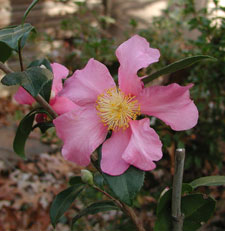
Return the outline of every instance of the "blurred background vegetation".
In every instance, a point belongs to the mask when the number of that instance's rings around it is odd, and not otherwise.
[[[162,160],[158,162],[157,169],[146,174],[145,185],[135,203],[136,208],[140,213],[150,231],[154,223],[154,212],[156,205],[156,201],[160,193],[166,186],[170,186],[173,172],[174,152],[176,147],[186,147],[186,155],[184,181],[188,182],[195,178],[206,175],[213,175],[224,174],[225,130],[225,1],[214,0],[210,1],[190,0],[148,1],[130,1],[109,0],[95,1],[54,0],[42,2],[34,8],[27,20],[37,26],[38,33],[32,35],[29,40],[29,44],[24,50],[24,58],[26,65],[33,59],[47,56],[51,62],[60,62],[69,68],[71,72],[84,67],[88,60],[93,57],[107,65],[113,77],[117,79],[117,72],[119,64],[115,56],[115,50],[118,45],[134,34],[139,34],[147,39],[153,48],[158,48],[161,54],[160,61],[145,70],[140,70],[140,75],[145,75],[185,57],[201,54],[209,55],[217,59],[217,61],[202,61],[184,70],[160,78],[151,84],[169,84],[175,82],[184,85],[194,82],[194,86],[191,90],[191,96],[199,109],[199,121],[197,126],[190,130],[182,132],[173,131],[159,120],[151,118],[154,129],[158,132],[163,143],[164,156]],[[224,213],[225,196],[221,188],[211,190],[222,203],[218,208],[217,220],[213,220],[207,225],[203,226],[202,230],[219,231],[225,230]],[[133,230],[128,220],[119,213],[115,213],[113,216],[119,217],[111,224],[110,213],[105,220],[110,222],[100,224],[100,230]],[[27,5],[29,1],[21,0],[19,1],[4,1],[7,10],[11,12],[11,20],[2,21],[5,25],[9,23],[16,24],[14,17],[20,18],[25,10],[20,6]],[[99,230],[93,228],[100,218],[96,216],[90,223],[82,219],[78,224],[78,230]],[[87,203],[102,196],[92,191],[89,198],[85,198],[81,203]],[[8,64],[16,69],[18,64],[18,58],[14,55]],[[43,17],[39,18],[42,11]],[[49,140],[45,135],[44,140]],[[66,219],[61,222],[67,223]]]

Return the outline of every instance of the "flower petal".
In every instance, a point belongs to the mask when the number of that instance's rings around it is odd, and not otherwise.
[[[14,99],[20,104],[24,104],[33,105],[31,104],[35,102],[34,98],[24,89],[25,88],[20,87],[19,88],[16,93],[15,92]]]
[[[78,106],[72,102],[72,101],[67,98],[62,96],[60,97],[61,96],[58,96],[54,97],[54,98],[50,100],[50,104],[55,112],[59,115],[63,114],[70,111],[77,109]]]
[[[119,71],[118,76],[119,82],[119,86],[122,91],[128,94],[129,93],[133,95],[138,95],[142,89],[143,85],[141,79],[137,75],[137,71],[142,68],[146,67],[153,63],[158,61],[160,54],[158,50],[153,48],[149,48],[149,44],[145,38],[135,35],[125,42],[118,47],[116,51],[116,55],[120,63]]]
[[[162,144],[157,134],[149,125],[150,122],[148,118],[147,118],[140,120],[130,121],[130,127],[132,132],[130,140],[128,145],[122,156],[123,159],[128,163],[136,167],[145,171],[147,171],[151,170],[155,168],[155,163],[152,161],[157,161],[162,158]]]
[[[119,175],[123,173],[127,170],[130,165],[127,163],[122,159],[122,155],[127,146],[129,142],[130,136],[130,130],[129,128],[124,131],[121,128],[120,130],[116,132],[112,132],[112,136],[103,143],[102,149],[101,170],[106,173],[110,175]]]
[[[193,127],[197,124],[198,118],[198,111],[195,105],[191,99],[190,100],[190,95],[189,90],[193,85],[191,84],[187,86],[183,87],[175,83],[167,86],[154,86],[143,89],[141,93],[137,98],[137,99],[141,106],[141,113],[156,117],[162,120],[174,130],[178,131],[181,130],[185,130],[189,129]]]
[[[83,70],[77,70],[73,75],[72,77],[65,81],[65,83],[64,88],[60,94],[70,99],[74,102],[80,105],[84,105],[88,103],[93,103],[97,100],[97,96],[102,93],[103,93],[103,91],[116,86],[106,66],[99,62],[91,58]]]
[[[53,72],[54,77],[53,79],[52,88],[52,92],[53,90],[56,95],[59,91],[61,91],[63,87],[62,83],[62,79],[67,77],[69,73],[69,71],[66,67],[62,65],[57,63],[54,63],[52,64],[51,65]]]
[[[76,110],[66,113],[56,118],[53,122],[56,128],[57,135],[63,140],[64,144],[62,150],[62,154],[64,158],[82,166],[87,166],[90,161],[90,156],[95,149],[103,142],[107,134],[107,129],[100,120],[99,116],[97,115],[96,110],[92,105],[88,107],[80,107]]]

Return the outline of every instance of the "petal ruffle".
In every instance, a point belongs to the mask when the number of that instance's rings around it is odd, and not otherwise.
[[[155,163],[152,161],[157,161],[162,158],[162,144],[157,134],[149,125],[149,120],[150,119],[146,118],[141,120],[130,121],[130,128],[132,133],[130,139],[129,143],[124,152],[122,156],[122,157],[127,163],[145,171],[147,171],[151,170],[155,168]]]
[[[141,108],[141,113],[156,117],[162,120],[174,130],[178,131],[190,129],[196,125],[198,120],[198,111],[195,105],[191,99],[190,100],[190,95],[189,90],[193,85],[191,84],[187,86],[183,87],[175,83],[167,86],[154,86],[145,88],[137,98],[137,99],[140,104]]]
[[[56,128],[57,135],[63,140],[64,144],[62,150],[62,154],[64,158],[82,166],[87,166],[90,161],[90,156],[95,149],[103,142],[107,134],[107,128],[103,125],[98,116],[94,107],[88,106],[90,107],[79,107],[79,109],[66,113],[58,117],[53,121]]]
[[[149,47],[149,44],[146,39],[139,36],[135,35],[125,42],[118,47],[116,51],[116,55],[120,63],[119,72],[118,74],[119,86],[122,91],[128,94],[137,95],[141,92],[143,86],[141,79],[137,75],[137,71],[142,68],[146,67],[153,63],[158,61],[160,56],[159,50]]]
[[[62,96],[60,97],[57,96],[55,97],[54,98],[50,100],[50,104],[55,112],[59,115],[63,114],[70,111],[77,109],[78,106],[75,104],[70,100],[69,99]]]
[[[123,173],[127,170],[130,165],[130,164],[126,163],[122,158],[122,155],[127,146],[129,142],[130,136],[131,133],[129,128],[124,131],[121,128],[118,132],[113,132],[111,137],[105,141],[102,147],[102,151],[101,168],[102,171],[110,175],[119,175]]]
[[[95,100],[96,102],[98,96],[106,90],[110,88],[115,87],[115,84],[106,66],[99,62],[93,59],[90,59],[84,69],[80,70],[78,70],[67,80],[65,82],[64,88],[60,94],[61,95],[66,97],[70,99],[75,103],[79,105],[84,105],[90,103],[95,103]]]
[[[54,64],[51,64],[52,69],[54,78],[53,79],[52,88],[52,92],[53,90],[56,95],[59,91],[61,91],[63,87],[62,83],[62,79],[67,77],[69,73],[69,71],[66,67],[62,65],[57,63],[52,63]]]
[[[32,105],[35,101],[34,99],[24,88],[20,87],[19,88],[16,93],[15,92],[14,99],[20,104],[25,104]]]

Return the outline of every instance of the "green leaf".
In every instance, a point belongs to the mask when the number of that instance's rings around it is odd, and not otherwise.
[[[25,21],[27,16],[28,16],[29,13],[32,9],[38,2],[40,0],[33,0],[31,4],[29,6],[25,12],[22,20],[22,24],[24,24]]]
[[[74,217],[72,221],[72,225],[74,225],[77,220],[83,216],[85,216],[91,214],[95,214],[99,212],[103,212],[113,210],[118,210],[118,207],[111,201],[98,201],[100,202],[96,202],[90,205],[86,208],[79,212],[79,214]]]
[[[14,150],[20,157],[25,158],[25,144],[27,139],[29,135],[32,130],[33,123],[35,116],[36,112],[34,111],[32,111],[24,117],[21,121],[17,129],[13,144],[13,148]]]
[[[0,42],[0,49],[1,53],[0,57],[0,61],[4,63],[6,61],[7,61],[10,56],[11,56],[12,52],[11,48],[4,43],[2,42]]]
[[[22,49],[25,44],[26,40],[29,34],[34,28],[31,24],[27,23],[22,25],[5,28],[0,30],[0,42],[2,42],[4,43],[12,49],[18,52],[18,44],[21,39],[21,47]]]
[[[172,227],[171,212],[171,203],[172,193],[172,189],[170,189],[164,193],[160,198],[158,202],[157,209],[157,219],[155,223],[154,231],[170,231]],[[182,186],[182,194],[192,192],[193,189],[192,188],[189,184],[183,183]]]
[[[69,208],[78,195],[79,195],[84,188],[83,184],[81,183],[77,184],[76,184],[59,193],[55,198],[51,205],[50,210],[50,217],[53,227],[55,227],[61,217]]]
[[[84,184],[84,183],[81,178],[80,176],[73,176],[75,177],[71,177],[69,180],[69,185],[73,186],[72,185],[80,184]]]
[[[157,71],[152,74],[148,76],[143,79],[144,84],[146,84],[151,81],[163,75],[169,74],[185,68],[192,65],[193,64],[204,59],[210,59],[215,61],[216,59],[210,56],[204,55],[196,55],[198,56],[194,56],[183,59],[175,62],[167,66],[162,68],[161,70]]]
[[[51,64],[48,59],[44,58],[42,59],[38,59],[31,62],[27,68],[34,67],[38,67],[42,65],[44,65],[46,68],[52,72],[52,69]]]
[[[123,174],[118,176],[113,176],[103,173],[102,174],[104,178],[106,183],[107,183],[112,191],[118,199],[125,203],[129,205],[132,205],[133,200],[136,195],[140,190],[143,184],[144,180],[145,172],[136,168],[132,166],[130,166],[128,170]]]
[[[55,126],[54,125],[52,122],[40,122],[42,123],[38,123],[33,126],[32,129],[33,131],[35,128],[39,128],[43,134],[44,133],[50,128]]]
[[[181,205],[181,209],[185,216],[183,227],[183,231],[190,231],[190,230],[194,231],[201,227],[202,223],[202,222],[206,222],[212,215],[215,209],[216,201],[212,198],[210,197],[206,198],[201,194],[193,194],[182,197]]]
[[[1,79],[2,84],[9,86],[14,85],[20,85],[26,89],[32,96],[36,97],[47,83],[47,82],[53,78],[53,74],[47,69],[38,67],[32,67],[22,72],[18,72],[10,73],[4,76],[2,80]]]
[[[101,174],[98,172],[97,171],[94,175],[94,182],[98,187],[103,188],[104,184],[104,179],[102,175],[103,174]]]
[[[194,189],[201,186],[216,186],[225,185],[225,176],[205,176],[207,177],[203,177],[196,179],[190,183],[189,183]]]
[[[53,81],[51,80],[53,79],[49,80],[45,83],[40,92],[39,92],[42,97],[49,103],[51,95],[52,83]]]

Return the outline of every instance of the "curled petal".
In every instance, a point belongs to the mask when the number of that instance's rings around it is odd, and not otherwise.
[[[130,122],[131,136],[128,144],[122,156],[122,157],[127,163],[145,171],[147,171],[151,170],[155,168],[155,163],[152,161],[157,161],[162,158],[162,144],[157,134],[149,125],[149,118],[144,118],[146,119],[132,121]]]
[[[104,141],[107,134],[107,129],[101,122],[98,116],[94,107],[88,106],[90,107],[82,107],[64,114],[56,118],[53,122],[56,128],[57,135],[63,140],[64,144],[62,150],[62,154],[64,158],[82,166],[87,166],[90,161],[90,156],[95,149]]]
[[[127,170],[130,165],[125,161],[122,159],[122,155],[127,146],[129,142],[131,132],[129,128],[124,131],[121,128],[119,131],[113,132],[111,137],[105,141],[102,147],[102,151],[101,168],[102,171],[110,175],[119,175],[123,173]]]
[[[83,70],[77,70],[73,75],[72,77],[65,81],[65,83],[64,88],[60,94],[61,95],[66,97],[70,99],[75,103],[80,105],[84,105],[90,103],[95,103],[95,100],[96,102],[98,96],[106,90],[110,88],[115,87],[115,84],[106,66],[99,62],[91,58]]]
[[[158,50],[153,48],[150,48],[148,43],[146,39],[139,36],[135,35],[125,42],[118,47],[116,51],[116,55],[120,63],[119,71],[118,76],[119,82],[119,86],[122,91],[128,94],[137,95],[139,94],[143,87],[141,79],[137,75],[137,71],[142,68],[146,67],[155,62],[159,61],[160,54]]]
[[[60,97],[61,96],[58,96],[54,97],[54,98],[50,100],[50,104],[55,112],[59,115],[63,114],[70,111],[77,109],[78,106],[75,104],[70,100],[69,99],[62,96]]]
[[[66,78],[68,76],[69,72],[69,71],[66,67],[62,65],[57,63],[54,63],[52,64],[51,65],[53,72],[53,77],[54,75],[52,86],[52,92],[53,90],[56,95],[59,91],[61,91],[63,87],[62,83],[62,79]]]
[[[34,99],[24,88],[20,87],[19,88],[14,96],[14,99],[20,104],[25,104],[32,105],[35,101]]]
[[[195,105],[191,99],[190,100],[190,95],[189,90],[193,85],[191,84],[187,86],[183,87],[175,83],[167,86],[154,86],[143,89],[141,93],[137,98],[137,99],[141,106],[141,113],[156,117],[162,120],[174,130],[178,131],[181,130],[185,130],[189,129],[193,127],[197,124],[198,118],[198,111]]]

